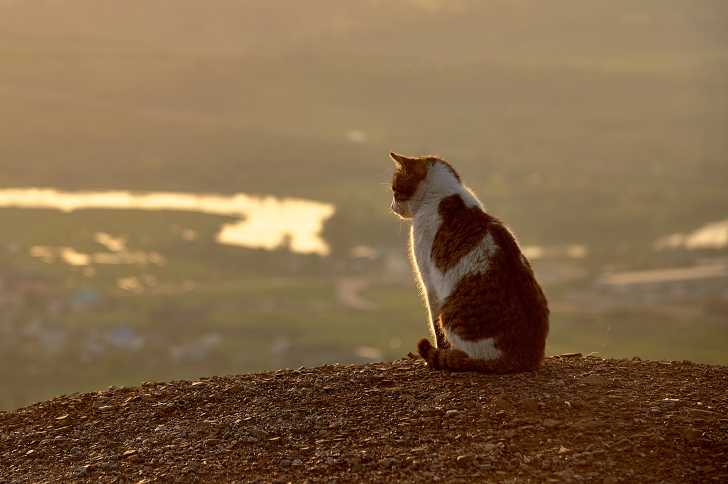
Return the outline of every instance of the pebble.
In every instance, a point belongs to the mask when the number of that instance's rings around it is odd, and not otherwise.
[[[474,456],[470,455],[460,455],[456,457],[456,461],[459,463],[466,463],[472,460]]]
[[[525,409],[531,411],[536,411],[540,408],[539,407],[537,400],[533,399],[526,399],[521,402],[521,406]]]
[[[581,378],[581,382],[591,384],[598,385],[602,385],[608,383],[608,379],[605,377],[600,375],[592,374]]]
[[[499,397],[495,397],[491,400],[491,404],[497,409],[504,409],[508,407],[508,402],[504,399]]]
[[[109,471],[114,470],[118,468],[118,463],[116,462],[107,461],[107,462],[102,463],[99,465],[102,470]]]
[[[548,418],[543,421],[543,425],[548,428],[553,428],[558,426],[562,423],[560,421],[550,418]]]
[[[700,437],[700,432],[697,430],[693,428],[684,428],[681,432],[682,436],[687,440],[691,442],[696,440]]]
[[[385,467],[391,467],[397,463],[397,459],[393,458],[386,458],[379,461],[379,463]]]
[[[92,469],[92,465],[85,465],[80,467],[74,471],[74,475],[77,477],[81,477],[86,476],[89,474]]]

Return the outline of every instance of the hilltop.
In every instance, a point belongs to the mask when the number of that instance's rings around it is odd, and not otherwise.
[[[337,365],[164,383],[146,383],[136,388],[111,388],[95,393],[63,396],[10,412],[0,412],[0,482],[55,481],[255,481],[356,480],[377,481],[501,481],[512,480],[542,482],[552,478],[561,482],[584,479],[608,482],[728,481],[728,367],[679,362],[612,360],[574,355],[549,358],[539,372],[514,375],[449,374],[429,371],[420,359],[361,365]]]

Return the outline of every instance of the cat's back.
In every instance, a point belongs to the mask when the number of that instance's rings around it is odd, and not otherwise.
[[[430,254],[430,262],[443,277],[439,288],[443,299],[449,298],[455,292],[466,293],[469,304],[476,304],[485,297],[485,292],[493,293],[494,287],[502,295],[501,302],[506,304],[511,303],[521,307],[539,308],[540,317],[547,316],[546,300],[529,264],[510,229],[500,220],[486,212],[474,196],[470,198],[470,192],[446,196],[438,202],[439,223],[433,239]]]
[[[442,309],[443,323],[452,335],[456,335],[464,341],[477,341],[495,336],[497,347],[510,353],[523,352],[526,358],[533,358],[533,362],[540,361],[548,328],[549,309],[546,298],[527,259],[523,254],[512,232],[502,221],[488,214],[479,207],[468,207],[453,199],[442,206],[448,222],[443,222],[444,227],[450,226],[449,232],[442,234],[440,266],[448,259],[445,254],[470,250],[454,267],[468,263],[461,268]]]

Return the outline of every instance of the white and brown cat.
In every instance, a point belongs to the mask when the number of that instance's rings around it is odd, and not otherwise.
[[[528,261],[521,251],[513,235],[501,221],[486,212],[473,192],[464,185],[457,173],[448,162],[432,156],[411,158],[390,152],[396,167],[392,183],[393,199],[391,208],[400,217],[411,222],[410,241],[411,259],[429,311],[431,328],[436,344],[432,345],[428,339],[422,339],[418,345],[419,354],[435,369],[505,373],[533,370],[539,367],[543,359],[548,326],[549,311],[546,299]]]

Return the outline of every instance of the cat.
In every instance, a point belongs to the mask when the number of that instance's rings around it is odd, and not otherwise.
[[[431,368],[455,371],[479,371],[489,373],[510,373],[537,369],[542,364],[549,325],[549,312],[547,300],[514,236],[502,222],[485,211],[474,193],[462,183],[460,176],[448,162],[433,156],[411,158],[394,153],[389,153],[396,166],[392,184],[393,198],[390,209],[401,218],[410,222],[410,254],[419,287],[424,296],[435,346],[426,338],[418,343],[418,353]]]

